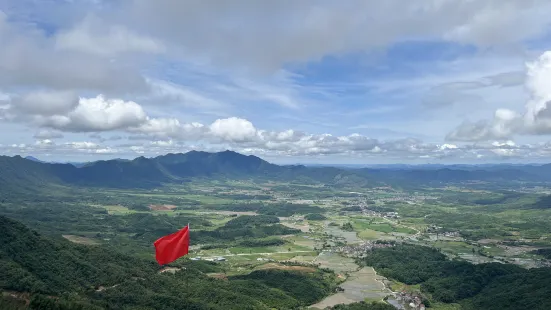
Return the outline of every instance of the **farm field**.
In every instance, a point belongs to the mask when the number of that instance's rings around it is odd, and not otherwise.
[[[324,309],[340,304],[348,304],[356,302],[368,300],[371,301],[381,301],[391,293],[380,280],[385,278],[384,277],[378,276],[373,268],[369,267],[365,267],[351,273],[346,280],[340,285],[345,291],[330,296],[310,307],[317,309]]]

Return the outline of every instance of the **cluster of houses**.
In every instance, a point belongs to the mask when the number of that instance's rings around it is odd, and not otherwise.
[[[407,291],[402,291],[397,293],[395,297],[397,301],[398,301],[403,304],[409,306],[409,309],[416,310],[426,310],[426,306],[422,303],[422,300],[420,296],[414,293],[406,292]]]
[[[382,213],[382,217],[387,218],[397,219],[400,218],[400,217],[397,212],[384,212],[386,213]]]
[[[203,258],[199,256],[198,257],[194,257],[190,259],[193,261],[197,261],[201,260],[213,262],[216,261],[226,261],[226,258],[221,256],[222,257],[214,257]]]
[[[369,241],[367,241],[360,244],[342,246],[340,247],[335,247],[331,249],[331,251],[340,253],[343,255],[350,257],[358,257],[360,258],[366,256],[367,253],[375,248],[382,248],[394,246],[392,244],[384,243],[380,243]]]
[[[431,225],[427,227],[427,232],[435,232],[441,230],[443,227],[432,224]]]
[[[461,238],[461,233],[458,231],[444,231],[443,232],[444,228],[433,224],[428,227],[427,226],[426,232],[429,233],[435,233],[439,236],[451,238]]]
[[[445,232],[442,234],[446,237],[455,238],[462,236],[460,234],[460,232],[456,231],[450,231],[449,232]]]

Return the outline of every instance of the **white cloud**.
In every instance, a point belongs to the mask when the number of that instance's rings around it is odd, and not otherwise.
[[[500,156],[508,157],[511,156],[515,156],[518,152],[519,150],[514,142],[510,140],[503,142],[496,141],[492,143],[493,148],[490,150],[494,153]]]
[[[0,146],[0,150],[13,153],[22,152],[39,155],[51,154],[57,157],[82,154],[95,155],[103,155],[116,154],[123,157],[135,157],[136,155],[151,156],[168,153],[185,152],[193,149],[209,151],[220,151],[228,149],[269,158],[275,157],[320,158],[330,156],[327,158],[342,157],[351,161],[365,159],[372,162],[395,160],[406,162],[410,161],[423,160],[452,162],[465,161],[471,162],[521,158],[539,159],[548,157],[551,153],[551,143],[527,144],[518,144],[513,141],[494,141],[490,143],[458,144],[442,144],[428,143],[415,139],[403,139],[382,141],[355,134],[344,136],[337,136],[329,134],[314,134],[302,133],[294,137],[287,136],[284,141],[277,139],[281,132],[270,132],[258,130],[256,136],[238,140],[221,140],[210,133],[205,137],[204,144],[191,144],[199,141],[174,139],[144,141],[143,143],[119,144],[106,140],[100,143],[85,141],[66,142],[57,144],[49,139],[37,140],[33,145],[23,144],[14,144],[6,148]]]
[[[174,118],[163,118],[161,119],[151,119],[146,122],[136,129],[137,132],[148,134],[176,134],[180,131],[182,127],[179,120]]]
[[[162,141],[164,140],[158,140],[160,141],[155,141],[151,142],[152,145],[161,146],[161,147],[166,146],[170,146],[174,144],[172,140]]]
[[[277,142],[262,140],[225,144],[210,144],[206,146],[195,146],[172,140],[150,142],[142,145],[118,146],[123,154],[125,148],[129,154],[164,154],[170,152],[183,152],[193,149],[209,151],[219,151],[230,149],[247,154],[254,154],[260,156],[277,157],[318,158],[325,156],[343,156],[350,160],[356,160],[362,158],[369,158],[378,161],[391,159],[405,161],[421,159],[432,160],[445,160],[454,162],[461,161],[476,162],[480,160],[498,160],[516,158],[530,158],[535,159],[547,157],[551,151],[549,144],[541,145],[517,145],[513,141],[459,145],[442,145],[427,143],[413,139],[407,139],[384,141],[373,140],[370,145],[358,143],[343,143],[343,141],[352,141],[354,136],[307,135],[307,138],[302,138],[295,141],[282,144]]]
[[[245,141],[255,138],[257,130],[251,122],[247,120],[235,117],[224,119],[219,119],[214,122],[209,126],[210,132],[213,136],[221,139],[226,141],[235,142]]]
[[[444,144],[440,146],[439,147],[440,150],[457,149],[458,147],[456,145],[452,144]]]
[[[130,101],[125,101],[117,99],[106,99],[100,95],[94,98],[81,98],[78,105],[75,110],[71,111],[68,116],[70,122],[66,124],[61,124],[60,129],[66,128],[72,131],[106,131],[138,126],[144,123],[147,119],[147,115],[141,106],[134,102]]]
[[[66,142],[61,144],[57,144],[50,140],[38,140],[35,144],[35,148],[27,148],[27,151],[31,152],[35,152],[39,151],[48,152],[48,154],[73,154],[71,153],[100,154],[105,155],[118,153],[118,150],[112,147],[99,144],[87,141]]]
[[[45,147],[54,146],[55,144],[52,140],[48,139],[44,139],[42,140],[37,140],[35,143],[35,145]]]
[[[133,128],[129,128],[129,131],[142,134],[146,136],[157,138],[173,138],[183,140],[189,139],[194,140],[202,139],[207,129],[203,124],[195,122],[182,124],[177,118],[148,118],[148,120],[138,127]]]
[[[101,95],[90,98],[75,98],[71,93],[32,93],[25,96],[11,100],[7,113],[13,121],[28,122],[43,127],[66,132],[91,132],[125,130],[156,122],[156,120],[151,120],[140,105],[132,101],[126,101],[119,99],[108,99]],[[43,131],[39,137],[47,135],[51,131]]]
[[[160,43],[150,38],[139,35],[129,30],[125,26],[117,25],[106,25],[104,21],[94,16],[89,15],[77,25],[73,28],[67,31],[62,31],[56,35],[56,48],[63,50],[73,50],[85,53],[95,54],[101,56],[115,56],[121,53],[133,52],[156,53],[160,53],[164,51],[164,46]]]
[[[145,147],[143,146],[131,146],[128,148],[138,154],[144,154],[145,152]]]
[[[113,154],[118,153],[118,150],[110,148],[99,148],[101,149],[96,149],[95,148],[94,153],[99,154]]]
[[[499,139],[507,139],[517,135],[538,135],[551,134],[551,105],[551,86],[551,51],[546,51],[536,60],[527,64],[527,75],[525,85],[530,97],[522,114],[508,109],[499,109],[495,111],[494,118],[490,121],[483,120],[474,123],[470,122],[465,122],[447,135],[448,140],[463,141],[477,141]]]
[[[374,153],[380,153],[385,151],[383,150],[378,146],[376,146],[370,151]]]
[[[184,123],[175,118],[152,118],[135,102],[116,99],[108,99],[101,95],[91,98],[80,98],[76,107],[62,115],[50,115],[49,110],[37,110],[47,116],[35,115],[30,120],[46,127],[54,128],[60,131],[43,130],[34,136],[39,140],[32,146],[15,144],[15,148],[45,150],[49,152],[61,151],[94,154],[140,154],[163,153],[169,151],[179,152],[187,148],[188,142],[201,142],[214,147],[251,151],[255,150],[262,154],[285,156],[315,156],[336,155],[396,158],[427,158],[439,159],[448,158],[476,158],[496,156],[505,157],[519,156],[537,148],[517,145],[512,142],[497,142],[487,145],[467,145],[426,143],[418,139],[411,138],[382,141],[356,133],[348,135],[314,134],[290,129],[278,131],[270,131],[259,129],[249,120],[235,117],[217,119],[207,126],[197,122]],[[151,140],[143,145],[117,146],[112,144],[114,140],[103,138],[96,133],[89,136],[99,142],[69,142],[57,144],[51,140],[64,132],[87,132],[124,131],[141,135],[142,139]],[[503,137],[508,136],[509,122],[519,120],[518,115],[508,110],[499,110],[496,115],[504,124],[494,123],[485,134],[495,136],[501,131]],[[55,109],[62,112],[67,109]]]
[[[85,142],[71,142],[65,143],[65,145],[77,149],[96,149],[99,147],[96,143],[83,141]]]
[[[65,90],[93,90],[103,92],[118,93],[131,91],[140,92],[148,89],[144,78],[139,74],[135,67],[122,63],[116,63],[102,57],[76,51],[60,51],[54,47],[53,37],[46,35],[44,31],[36,26],[36,22],[30,23],[16,23],[9,19],[0,10],[0,41],[2,45],[0,52],[0,88],[25,89],[33,88]]]
[[[37,92],[32,92],[22,96],[16,97],[11,100],[11,104],[14,109],[26,114],[48,116],[64,114],[74,109],[79,103],[79,98],[75,93],[67,91],[39,91]]]
[[[440,39],[487,47],[510,45],[542,35],[548,29],[549,21],[546,13],[551,8],[551,4],[544,0],[525,1],[521,0],[491,0],[469,1],[445,0],[435,2],[390,0],[382,2],[358,0],[342,2],[315,2],[311,1],[277,2],[255,2],[240,0],[221,5],[219,1],[211,0],[205,1],[136,0],[129,2],[128,10],[137,27],[150,32],[185,51],[185,55],[225,64],[245,66],[254,70],[272,70],[280,68],[283,64],[317,60],[324,56],[379,48],[398,41],[424,39]]]
[[[73,108],[67,112],[62,109],[51,110],[47,108],[50,106],[43,106],[33,112],[29,109],[24,112],[33,113],[30,116],[35,124],[41,126],[63,131],[74,132],[112,131],[113,130],[124,129],[135,126],[139,126],[147,121],[147,116],[141,106],[134,102],[115,99],[107,99],[101,95],[93,98],[80,98],[76,104],[65,104],[59,103],[60,106]],[[27,117],[30,115],[24,115],[21,117]]]

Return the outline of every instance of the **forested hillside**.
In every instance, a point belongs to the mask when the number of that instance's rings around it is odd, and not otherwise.
[[[410,285],[420,284],[422,292],[429,295],[435,300],[447,303],[460,303],[463,310],[516,310],[520,309],[541,310],[551,309],[551,268],[536,268],[528,270],[515,265],[496,263],[474,264],[464,261],[452,261],[447,259],[445,255],[433,248],[405,244],[394,247],[373,250],[362,262],[373,267],[382,275]]]
[[[219,266],[205,262],[185,261],[179,265],[184,269],[175,273],[158,273],[160,269],[153,260],[146,260],[126,255],[98,246],[87,246],[74,244],[62,239],[54,239],[42,236],[13,220],[0,215],[0,290],[14,293],[3,296],[0,305],[23,309],[26,301],[34,309],[203,309],[268,309],[272,308],[289,309],[314,303],[334,290],[334,274],[326,271],[304,272],[280,270],[265,270],[238,277],[231,277],[226,281],[210,278],[204,272],[221,271]]]

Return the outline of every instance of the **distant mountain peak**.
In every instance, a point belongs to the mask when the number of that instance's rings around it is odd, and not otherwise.
[[[31,156],[27,156],[23,158],[26,158],[24,159],[30,160],[35,162],[39,162],[44,163],[44,161],[38,159],[38,158]]]
[[[185,153],[173,153],[175,154],[171,153],[167,154],[168,155],[186,155],[190,154],[188,155],[199,154],[211,154],[211,153],[203,151],[192,150],[190,151],[189,151]]]

